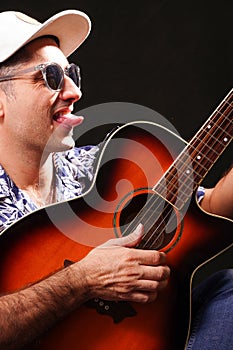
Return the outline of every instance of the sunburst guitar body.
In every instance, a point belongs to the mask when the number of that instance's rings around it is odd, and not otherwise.
[[[180,138],[154,123],[144,121],[125,124],[112,133],[103,146],[96,164],[96,175],[90,188],[81,196],[72,200],[43,208],[21,219],[4,231],[1,237],[0,252],[0,293],[12,292],[42,279],[74,262],[79,261],[93,248],[111,238],[127,235],[141,222],[144,226],[145,233],[141,242],[135,249],[154,249],[167,252],[167,263],[171,268],[171,274],[168,286],[160,292],[155,302],[146,304],[126,302],[109,302],[97,298],[89,301],[60,321],[27,349],[86,350],[183,350],[189,333],[191,316],[190,295],[192,277],[195,271],[203,264],[232,245],[232,221],[203,212],[196,203],[195,194],[197,187],[212,165],[232,139],[233,130],[231,109],[224,101],[221,114],[216,110],[210,118],[188,145],[184,145]],[[231,104],[232,93],[226,98]],[[220,143],[216,144],[216,134]],[[222,140],[228,138],[228,142]]]

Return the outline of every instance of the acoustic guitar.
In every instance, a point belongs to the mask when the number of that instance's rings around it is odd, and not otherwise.
[[[145,233],[141,242],[136,248],[161,250],[167,253],[168,264],[171,268],[171,275],[168,286],[161,292],[155,302],[143,305],[129,302],[110,302],[97,298],[87,302],[58,323],[27,349],[60,350],[179,350],[184,349],[189,335],[191,319],[190,293],[193,277],[198,268],[221,253],[232,245],[232,221],[228,219],[206,213],[196,204],[195,193],[197,188],[218,158],[230,143],[233,136],[233,120],[232,116],[233,92],[229,93],[189,143],[185,144],[180,138],[165,128],[150,121],[135,121],[120,126],[110,134],[103,144],[96,165],[95,177],[89,189],[81,196],[72,200],[48,206],[20,219],[4,231],[0,239],[0,293],[11,292],[42,279],[76,261],[80,260],[95,246],[104,242],[108,239],[128,235],[141,222],[144,226]]]

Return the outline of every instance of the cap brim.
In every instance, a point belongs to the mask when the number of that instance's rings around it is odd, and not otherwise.
[[[80,11],[76,10],[65,10],[53,16],[43,23],[35,26],[35,31],[29,33],[28,37],[24,37],[24,40],[18,42],[18,45],[14,49],[14,50],[2,57],[2,61],[6,60],[10,56],[23,46],[28,43],[35,39],[45,35],[51,35],[56,36],[59,40],[59,47],[62,51],[66,57],[72,54],[83,42],[87,37],[91,29],[91,22],[88,16],[84,13]]]

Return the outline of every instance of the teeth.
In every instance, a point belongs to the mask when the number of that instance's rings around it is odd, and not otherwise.
[[[66,114],[62,112],[60,112],[56,113],[53,117],[53,119],[58,120],[60,118],[64,118],[62,119],[67,118],[68,118],[69,113],[68,115],[68,113]]]

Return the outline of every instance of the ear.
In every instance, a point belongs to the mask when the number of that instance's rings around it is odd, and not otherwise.
[[[4,117],[5,113],[4,104],[5,106],[5,97],[6,97],[4,92],[1,88],[0,91],[0,119],[2,119]]]

